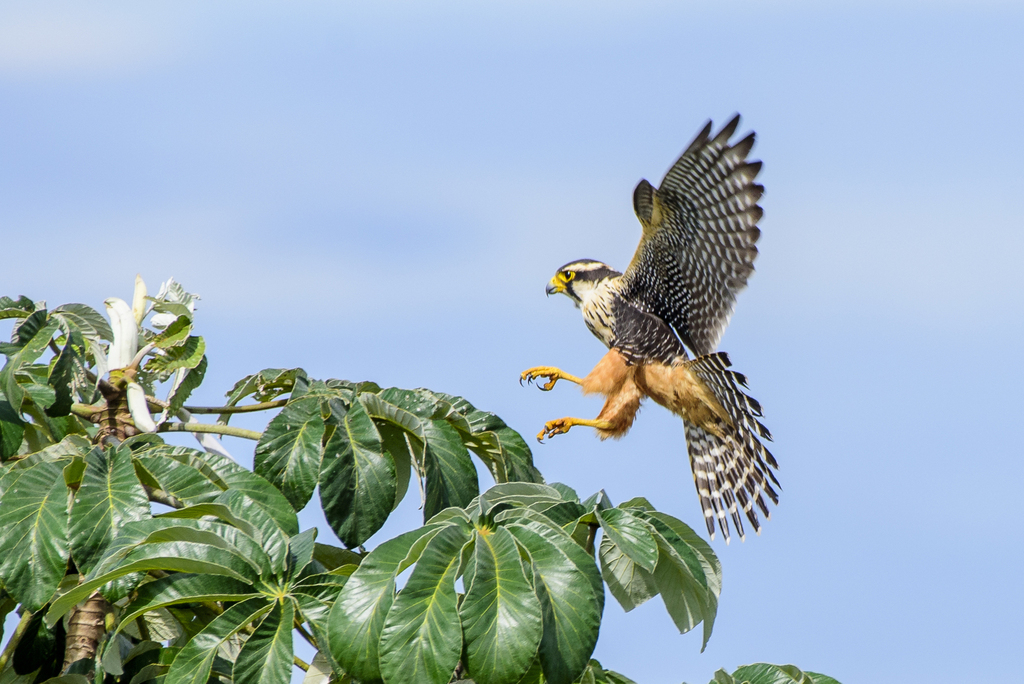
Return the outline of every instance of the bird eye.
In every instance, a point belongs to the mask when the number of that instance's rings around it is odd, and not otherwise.
[[[568,272],[564,272],[563,277],[565,281],[567,283],[573,280],[576,274],[572,271],[566,271]]]

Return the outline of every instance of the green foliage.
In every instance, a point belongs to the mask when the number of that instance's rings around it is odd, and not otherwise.
[[[803,672],[795,666],[789,665],[782,666],[763,663],[741,666],[731,675],[720,669],[710,684],[839,684],[838,681],[828,676],[809,672]]]
[[[91,307],[74,303],[50,309],[25,297],[0,299],[0,319],[12,320],[11,342],[0,344],[6,359],[0,375],[0,613],[19,607],[25,618],[0,657],[1,682],[80,684],[101,680],[106,684],[287,684],[293,675],[295,634],[317,648],[305,684],[358,681],[444,684],[456,678],[486,684],[629,683],[629,679],[592,660],[604,609],[605,585],[626,612],[659,594],[681,633],[703,624],[703,646],[711,635],[721,590],[721,567],[713,551],[691,528],[639,498],[614,507],[602,491],[582,501],[566,484],[545,485],[524,439],[501,420],[458,397],[425,389],[382,388],[375,383],[312,379],[301,369],[265,369],[242,379],[227,393],[225,407],[181,407],[206,376],[206,342],[195,333],[194,297],[171,280],[152,298],[139,279],[131,311],[121,300],[107,300],[113,325]],[[716,674],[716,682],[827,684],[835,680],[787,666],[754,665]],[[420,494],[424,525],[363,551],[410,489]],[[325,519],[346,548],[316,541],[318,530],[300,531],[298,516],[318,488]],[[64,633],[68,616],[86,601],[104,601],[109,619],[72,637]],[[210,433],[248,437],[255,442],[253,472],[229,458]],[[229,426],[232,411],[278,410],[261,433]],[[94,645],[96,654],[61,671],[65,646],[85,639]],[[165,443],[160,432],[198,431],[203,450]],[[479,462],[496,483],[481,492]],[[192,414],[218,414],[216,423],[197,424]]]

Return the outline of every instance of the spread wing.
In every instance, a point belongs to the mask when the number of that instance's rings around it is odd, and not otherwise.
[[[634,257],[622,277],[622,295],[638,307],[666,321],[697,356],[714,352],[734,309],[737,294],[745,287],[757,254],[756,243],[761,233],[756,225],[763,212],[757,204],[764,187],[753,182],[761,167],[761,161],[745,162],[755,140],[754,132],[730,147],[729,140],[740,123],[738,114],[712,139],[710,120],[665,176],[658,190],[643,179],[634,191],[634,209],[643,226],[643,236]]]

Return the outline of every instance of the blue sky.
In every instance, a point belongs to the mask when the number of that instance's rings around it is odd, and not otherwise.
[[[197,320],[210,348],[210,371],[196,403],[216,403],[237,378],[263,367],[304,366],[313,377],[339,377],[459,393],[531,436],[551,417],[596,415],[601,403],[562,386],[548,395],[518,386],[519,371],[543,363],[584,374],[604,353],[567,300],[543,297],[544,284],[559,264],[587,256],[624,268],[640,235],[629,197],[642,176],[656,183],[708,117],[720,125],[737,110],[759,138],[752,156],[765,161],[761,257],[722,343],[764,407],[781,466],[782,500],[761,536],[717,548],[724,566],[724,588],[714,634],[703,655],[698,634],[677,635],[658,600],[627,614],[609,602],[596,657],[640,682],[708,682],[715,669],[757,661],[790,662],[852,682],[1016,682],[1024,603],[1024,542],[1017,505],[1024,471],[1017,404],[1021,378],[1024,144],[1024,9],[1010,2],[793,2],[455,3],[3,3],[0,14],[0,294],[101,305],[106,296],[129,297],[136,272],[155,287],[170,275],[203,296]],[[533,450],[548,480],[567,482],[584,495],[604,487],[615,503],[639,494],[696,526],[701,522],[678,419],[651,405],[623,441],[602,443],[582,429]],[[413,526],[419,513],[410,498],[377,539]],[[240,461],[252,460],[249,444],[227,440]]]

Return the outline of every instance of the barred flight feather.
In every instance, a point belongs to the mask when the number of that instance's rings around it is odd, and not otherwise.
[[[761,526],[754,505],[769,519],[770,515],[762,493],[778,505],[778,481],[771,469],[779,465],[758,438],[772,440],[769,431],[756,419],[762,415],[761,405],[739,388],[746,383],[741,374],[728,370],[730,363],[726,353],[715,353],[687,362],[687,366],[709,387],[732,421],[732,426],[722,424],[723,437],[717,436],[684,419],[688,450],[700,501],[710,535],[714,537],[716,520],[726,541],[731,538],[727,515],[731,519],[741,539],[745,536],[741,512],[759,534]]]
[[[757,203],[763,193],[763,187],[753,182],[761,168],[761,161],[745,162],[755,140],[753,132],[732,146],[727,143],[740,123],[737,115],[712,139],[710,121],[671,168],[656,191],[644,180],[634,194],[634,207],[646,230],[636,254],[622,277],[622,296],[642,309],[663,319],[673,328],[683,342],[698,356],[714,351],[733,312],[737,294],[745,287],[758,253],[756,243],[761,234],[756,225],[763,213]]]

